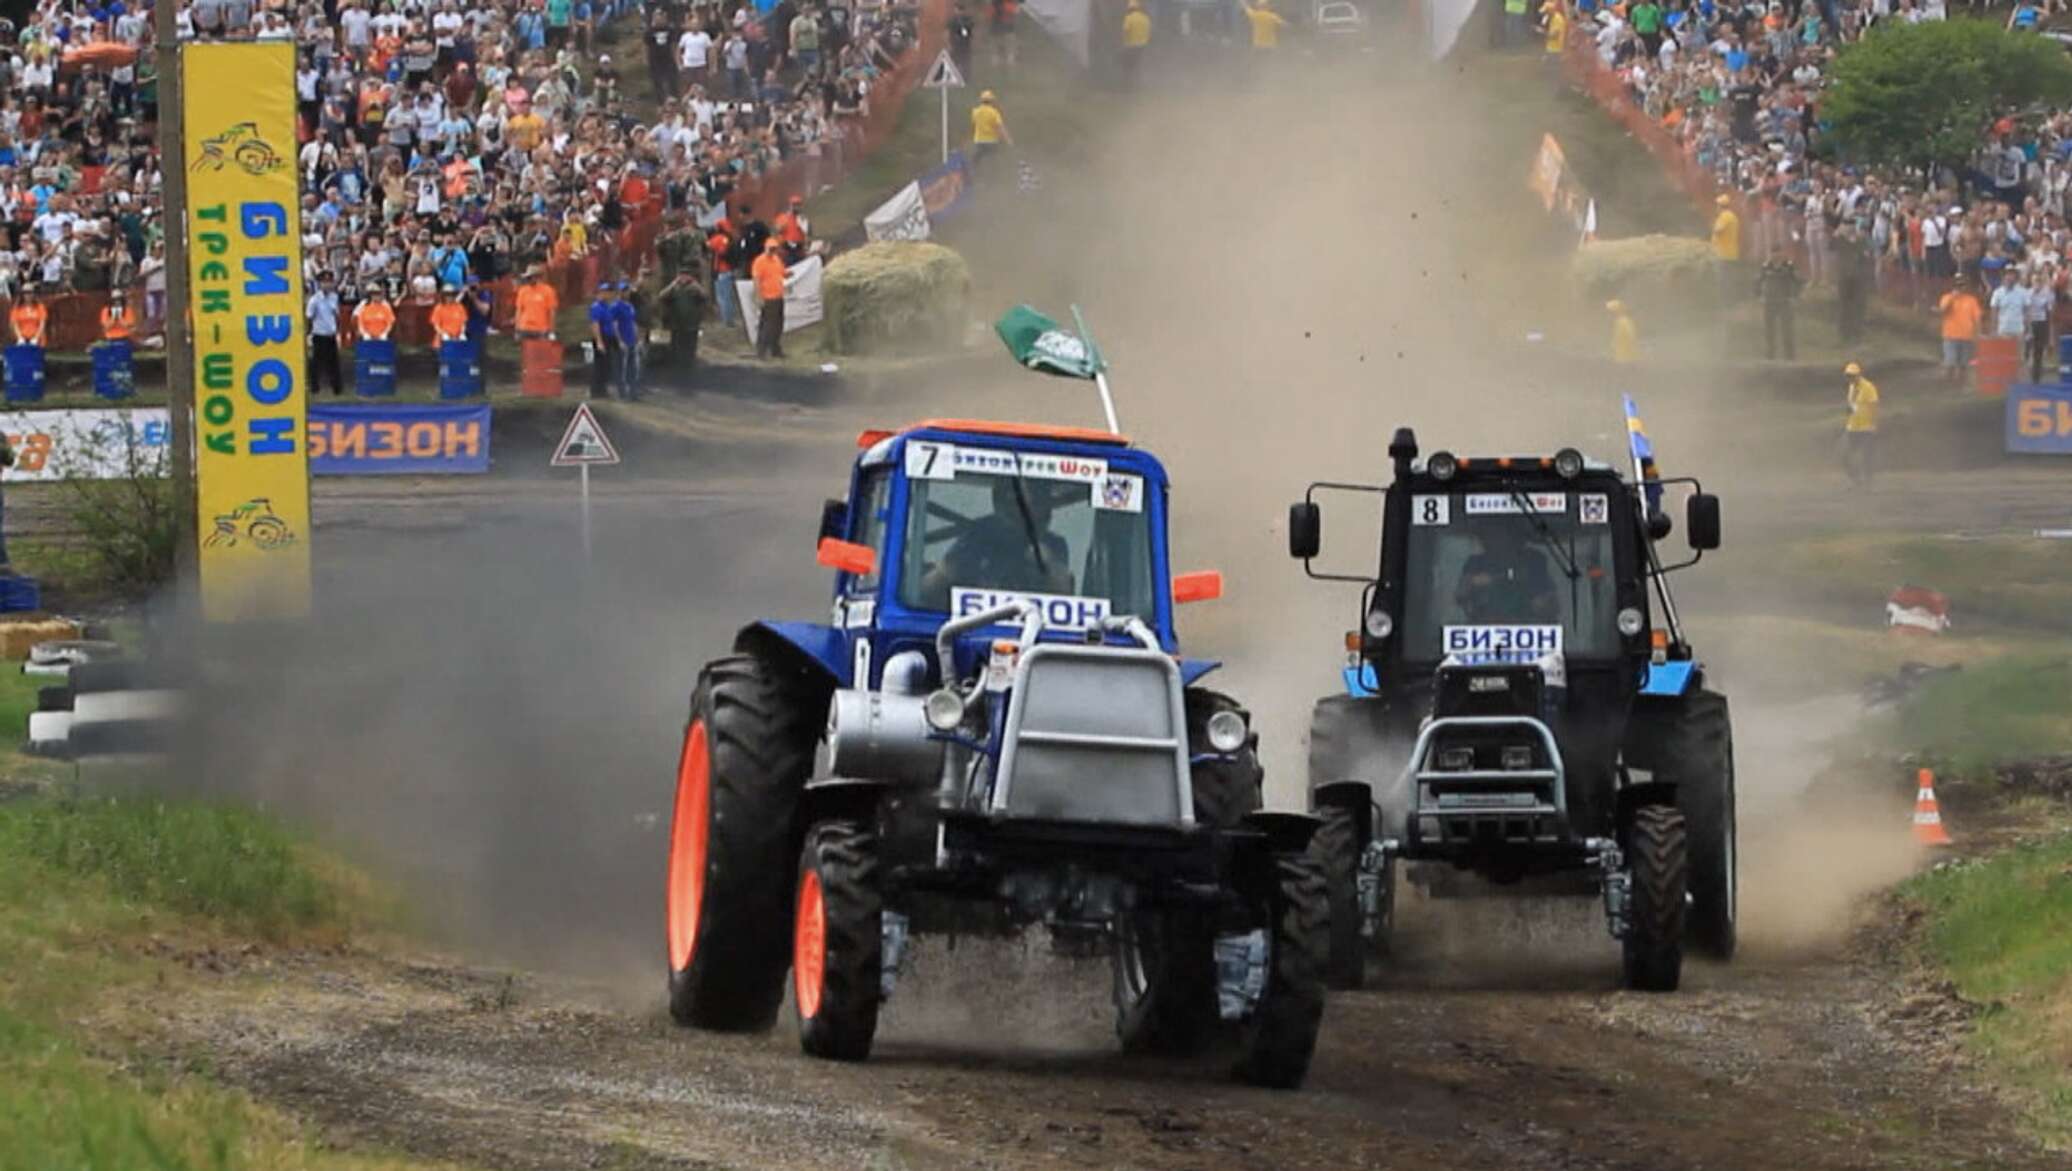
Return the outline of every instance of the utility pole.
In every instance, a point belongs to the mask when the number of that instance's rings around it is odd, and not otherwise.
[[[198,611],[193,608],[198,599],[195,462],[193,416],[195,403],[194,360],[187,230],[187,180],[183,136],[184,132],[182,63],[175,4],[162,0],[154,5],[154,32],[157,69],[158,142],[162,180],[162,227],[164,231],[167,293],[165,345],[173,502],[176,525],[174,600],[182,618]]]

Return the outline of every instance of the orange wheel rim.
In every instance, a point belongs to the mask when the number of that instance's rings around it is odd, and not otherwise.
[[[798,1011],[802,1020],[809,1020],[817,1016],[822,1000],[825,972],[825,910],[822,886],[816,872],[809,870],[800,882],[794,932],[794,980]]]
[[[667,886],[667,922],[671,969],[679,972],[688,968],[697,942],[706,872],[710,816],[710,757],[704,721],[696,720],[689,727],[681,756],[672,824]]]

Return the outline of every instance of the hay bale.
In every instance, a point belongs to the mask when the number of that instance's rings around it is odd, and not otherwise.
[[[0,658],[13,659],[27,659],[34,644],[57,639],[79,639],[82,629],[79,623],[42,614],[30,614],[10,617],[0,621]]]
[[[1571,261],[1571,275],[1584,294],[1597,301],[1617,296],[1634,305],[1690,307],[1714,302],[1719,281],[1718,266],[1707,241],[1666,235],[1649,235],[1592,243],[1578,250]]]
[[[968,314],[970,275],[965,261],[951,249],[933,243],[889,241],[869,244],[839,256],[827,267],[823,288],[827,347],[835,353],[845,354],[940,349],[960,342]]]

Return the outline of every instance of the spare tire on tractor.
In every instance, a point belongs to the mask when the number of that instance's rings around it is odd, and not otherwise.
[[[670,1012],[679,1024],[726,1031],[764,1030],[774,1025],[791,957],[794,873],[799,847],[798,803],[826,714],[825,694],[798,670],[755,654],[737,654],[706,665],[694,689],[677,778],[670,837],[666,898]]]

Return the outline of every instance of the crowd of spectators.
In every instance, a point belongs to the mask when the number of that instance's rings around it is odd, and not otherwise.
[[[176,14],[182,38],[295,42],[306,275],[311,289],[326,274],[348,307],[377,285],[398,301],[434,301],[443,288],[518,274],[535,264],[599,255],[605,270],[631,276],[638,259],[613,255],[625,226],[660,209],[708,226],[725,214],[729,198],[780,165],[802,159],[809,191],[839,176],[853,121],[868,116],[873,85],[915,41],[916,8],[899,0],[782,0],[765,12],[744,0],[398,0],[189,0]],[[148,0],[43,0],[19,26],[0,20],[0,201],[9,234],[0,255],[0,297],[142,287],[146,334],[162,328],[165,287],[152,20]],[[605,30],[623,21],[635,29],[609,39],[644,49],[645,61],[614,61]]]
[[[1760,262],[1775,247],[1800,256],[1809,285],[1833,284],[1858,253],[1868,253],[1872,281],[1890,297],[1932,307],[1955,279],[1985,296],[2011,268],[2025,288],[2041,280],[2063,302],[2071,266],[2072,113],[2061,111],[2006,118],[1980,129],[1979,149],[1968,168],[1890,175],[1815,158],[1821,133],[1818,111],[1829,68],[1839,50],[1882,22],[1948,19],[1948,0],[1623,0],[1570,0],[1561,13],[1572,38],[1584,39],[1644,113],[1670,136],[1688,159],[1747,210],[1742,255]],[[2010,28],[2041,31],[2048,14],[2036,0],[2019,0],[2005,18]]]

